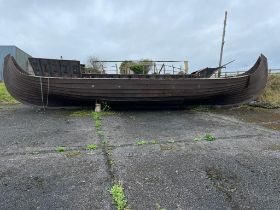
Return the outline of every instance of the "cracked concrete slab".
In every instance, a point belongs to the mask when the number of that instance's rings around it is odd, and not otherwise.
[[[57,110],[48,110],[45,114],[33,108],[19,105],[14,107],[4,107],[0,111],[0,209],[32,209],[36,208],[45,209],[115,209],[108,191],[113,181],[121,181],[124,187],[129,209],[275,209],[279,208],[280,198],[280,171],[278,165],[280,157],[280,145],[279,132],[266,129],[255,124],[248,123],[227,115],[219,113],[203,113],[191,111],[185,111],[123,112],[101,117],[101,131],[97,136],[91,116],[74,117],[69,114],[73,111]],[[210,134],[216,137],[215,141],[194,140],[198,135]],[[88,151],[83,148],[89,144],[99,144],[98,150]],[[67,151],[60,153],[55,150],[59,146],[66,146]],[[147,140],[151,144],[135,145],[139,140]],[[105,140],[109,143],[102,146],[101,142]],[[151,140],[157,140],[153,145]]]
[[[278,165],[280,157],[280,152],[266,150],[254,152],[256,151],[241,150],[242,145],[238,151],[223,150],[223,148],[214,149],[194,144],[192,146],[178,147],[166,149],[162,149],[161,145],[150,145],[123,147],[117,148],[112,151],[112,158],[114,161],[113,170],[115,175],[123,184],[131,209],[155,209],[159,206],[166,209],[275,209],[279,208],[280,198],[280,171]]]
[[[280,157],[280,141],[278,132],[268,130],[264,128],[239,121],[237,119],[211,113],[201,113],[178,111],[176,112],[151,112],[147,113],[127,112],[102,118],[102,129],[106,138],[112,146],[113,171],[115,178],[123,183],[131,209],[155,209],[160,208],[173,209],[274,209],[279,207],[280,199],[279,193],[280,184],[276,181],[280,179],[280,171],[277,163]],[[204,140],[194,141],[195,135],[210,133],[216,137],[215,141],[209,142]],[[159,144],[146,144],[138,146],[134,143],[142,139],[148,140],[157,139]]]
[[[191,141],[198,136],[201,136],[209,133],[218,138],[233,138],[236,136],[248,136],[269,135],[270,133],[267,129],[256,126],[251,126],[235,119],[227,117],[222,117],[219,115],[204,113],[185,111],[164,111],[160,112],[125,112],[111,116],[102,117],[102,130],[106,139],[110,141],[111,144],[116,146],[124,144],[135,144],[139,141],[144,140],[150,141],[155,140],[160,142],[177,141]]]
[[[111,209],[112,207],[109,192],[107,191],[110,187],[110,178],[107,174],[105,165],[105,161],[100,151],[75,153],[73,152],[39,154],[35,155],[19,155],[0,157],[0,209]]]
[[[75,117],[69,116],[73,111],[59,110],[47,110],[46,112],[40,111],[36,109],[21,105],[11,108],[4,108],[0,110],[0,114],[1,118],[0,123],[0,131],[1,135],[0,148],[1,154],[5,154],[17,152],[28,152],[46,150],[55,150],[56,147],[61,146],[72,148],[85,146],[89,144],[96,144],[99,140],[95,131],[93,121],[91,116]]]

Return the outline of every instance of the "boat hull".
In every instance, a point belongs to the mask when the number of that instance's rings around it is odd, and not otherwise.
[[[255,99],[262,91],[266,85],[268,70],[266,57],[261,55],[254,66],[250,70],[244,74],[236,77],[222,78],[194,78],[174,77],[170,76],[165,78],[145,78],[141,77],[129,78],[116,78],[110,77],[106,78],[74,78],[52,77],[44,77],[29,75],[19,67],[12,56],[8,55],[5,59],[4,66],[4,81],[7,89],[14,98],[23,103],[39,106],[57,107],[68,106],[89,106],[94,105],[96,101],[103,102],[110,104],[163,104],[204,104],[219,105],[240,104]]]

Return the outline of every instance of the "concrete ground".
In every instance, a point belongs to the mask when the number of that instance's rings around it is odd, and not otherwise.
[[[197,110],[120,112],[101,115],[101,125],[96,124],[91,114],[87,111],[77,115],[74,110],[48,110],[44,112],[40,110],[22,105],[4,106],[0,108],[0,209],[116,209],[108,190],[115,183],[121,183],[124,188],[127,201],[127,209],[137,210],[148,209],[164,209],[168,210],[179,209],[280,209],[280,133],[278,129],[273,130],[265,127],[261,124],[241,120],[230,111],[219,111],[201,112]],[[92,144],[97,144],[97,150],[90,150],[85,147]],[[203,140],[204,135],[208,133],[208,139],[215,137],[213,141]],[[57,150],[62,146],[66,149],[62,153]],[[275,117],[275,124],[279,123]]]

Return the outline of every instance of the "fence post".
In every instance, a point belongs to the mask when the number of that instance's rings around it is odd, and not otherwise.
[[[101,74],[104,74],[105,72],[103,64],[101,64],[102,70]]]

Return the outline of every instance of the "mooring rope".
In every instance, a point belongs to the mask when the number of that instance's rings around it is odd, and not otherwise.
[[[44,100],[43,91],[43,87],[42,80],[41,76],[39,77],[40,81],[41,93],[41,95],[42,107],[45,112]]]
[[[45,106],[47,109],[48,104],[49,90],[49,76],[48,79],[48,83],[47,96],[47,101]]]
[[[48,84],[47,89],[46,104],[44,104],[44,94],[43,89],[42,78],[41,76],[39,77],[40,81],[41,96],[42,107],[44,111],[45,111],[45,110],[48,106],[49,88],[50,90],[49,80],[49,76],[47,79],[48,83],[46,84]]]

